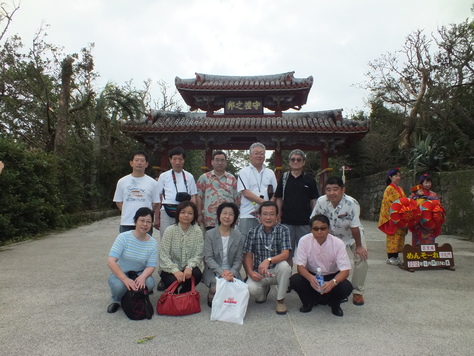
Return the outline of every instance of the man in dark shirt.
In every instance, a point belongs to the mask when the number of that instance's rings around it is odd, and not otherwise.
[[[310,233],[309,220],[311,213],[319,194],[314,177],[308,174],[303,171],[306,159],[305,153],[299,149],[295,149],[289,155],[290,165],[291,171],[284,173],[280,179],[275,194],[276,202],[280,212],[280,221],[289,228],[290,232],[291,244],[290,258],[288,262],[292,266],[292,259],[299,240],[303,236]]]

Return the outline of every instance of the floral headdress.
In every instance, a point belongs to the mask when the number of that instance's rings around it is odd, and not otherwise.
[[[421,181],[423,179],[427,178],[431,178],[431,175],[427,173],[424,174],[423,174],[419,177],[419,181]]]
[[[396,168],[395,168],[389,171],[388,174],[389,177],[393,175],[394,175],[400,171],[400,168],[398,167]]]

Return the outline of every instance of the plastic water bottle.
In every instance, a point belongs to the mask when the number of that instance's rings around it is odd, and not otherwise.
[[[324,276],[322,275],[321,268],[318,267],[316,271],[316,280],[321,288],[324,283]]]

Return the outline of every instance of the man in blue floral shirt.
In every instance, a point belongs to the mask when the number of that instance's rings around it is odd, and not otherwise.
[[[341,239],[346,244],[346,249],[350,249],[354,256],[354,267],[351,282],[353,286],[353,304],[362,306],[365,302],[363,296],[364,286],[367,274],[368,266],[367,260],[368,256],[362,226],[359,219],[360,209],[359,203],[353,198],[345,194],[345,188],[342,179],[338,177],[331,177],[326,181],[325,188],[326,195],[322,196],[318,199],[311,215],[321,214],[325,215],[329,218],[331,226],[331,234]]]

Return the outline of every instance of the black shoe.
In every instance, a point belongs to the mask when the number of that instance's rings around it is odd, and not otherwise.
[[[109,313],[114,313],[119,309],[120,305],[119,303],[112,303],[108,306],[107,311]]]
[[[313,305],[303,305],[300,309],[299,308],[300,312],[305,313],[311,312],[311,311],[313,307]]]
[[[208,297],[207,302],[208,305],[211,309],[212,307],[212,303],[213,299],[209,298]]]
[[[166,288],[164,283],[162,282],[164,281],[160,281],[157,286],[157,291],[164,291]]]
[[[331,305],[332,312],[335,316],[342,317],[343,315],[343,311],[340,306],[341,305],[337,304],[332,306]]]

